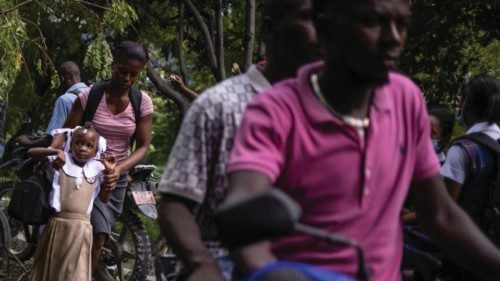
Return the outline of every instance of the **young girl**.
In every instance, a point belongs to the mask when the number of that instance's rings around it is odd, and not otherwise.
[[[429,119],[431,123],[431,139],[432,143],[441,165],[443,165],[446,159],[445,154],[445,150],[450,142],[453,132],[455,120],[455,115],[446,108],[441,106],[434,106],[429,109]]]
[[[34,266],[30,276],[31,280],[41,281],[74,280],[91,280],[91,262],[92,228],[89,220],[94,200],[98,194],[102,201],[108,201],[113,186],[106,186],[101,190],[102,172],[112,173],[116,165],[116,160],[114,156],[105,155],[102,164],[99,160],[106,147],[106,142],[88,122],[84,127],[77,127],[73,129],[63,129],[55,130],[55,134],[66,133],[66,141],[64,150],[50,148],[32,148],[27,152],[31,157],[42,159],[46,157],[52,163],[53,185],[49,201],[55,212],[46,225],[35,254]]]

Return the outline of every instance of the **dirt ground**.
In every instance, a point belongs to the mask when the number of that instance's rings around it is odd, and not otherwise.
[[[29,280],[29,272],[32,266],[32,260],[28,261],[23,264],[18,263],[11,258],[7,263],[4,258],[0,260],[0,280],[11,281],[20,281]]]
[[[22,266],[14,260],[9,260],[9,264],[5,263],[5,259],[0,257],[0,281],[29,281],[29,273],[32,267],[32,260],[26,261]],[[153,269],[147,277],[147,281],[151,281],[156,280]]]

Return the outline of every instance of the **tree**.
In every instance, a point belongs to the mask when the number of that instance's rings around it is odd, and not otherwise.
[[[498,52],[494,55],[494,50],[498,50],[500,6],[499,2],[494,0],[475,1],[471,0],[450,1],[414,0],[412,4],[413,19],[409,27],[406,51],[401,61],[401,68],[411,76],[424,91],[428,104],[442,104],[452,107],[456,105],[461,87],[474,75],[489,73],[498,77],[499,73]]]
[[[252,32],[254,23],[250,22],[244,24],[247,6],[239,1],[207,0],[186,0],[148,1],[148,5],[138,0],[98,0],[94,1],[74,0],[36,0],[17,3],[9,0],[0,0],[0,54],[2,58],[0,77],[0,97],[9,102],[9,112],[6,123],[8,134],[12,135],[21,125],[16,112],[40,113],[31,127],[40,129],[50,116],[55,92],[60,91],[56,68],[65,60],[73,60],[81,66],[83,78],[95,82],[109,75],[113,45],[124,39],[136,40],[148,46],[152,59],[139,83],[141,87],[148,90],[156,102],[157,107],[155,120],[173,120],[160,124],[155,122],[154,129],[165,125],[179,124],[179,116],[190,106],[185,98],[171,88],[164,74],[179,71],[187,84],[199,92],[225,77],[225,66],[237,62],[244,62],[243,55],[251,60],[254,44],[241,27],[246,26],[247,32]],[[179,109],[167,114],[165,110],[173,110],[175,103]],[[167,103],[159,102],[158,98],[166,99]],[[154,145],[161,150],[159,142]],[[162,153],[169,152],[167,147]]]
[[[246,14],[245,20],[244,47],[244,69],[246,69],[252,64],[253,60],[253,56],[255,41],[255,15],[256,5],[255,0],[246,0],[246,10],[245,8]]]

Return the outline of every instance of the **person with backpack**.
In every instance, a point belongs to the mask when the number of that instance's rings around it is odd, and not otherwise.
[[[61,128],[65,120],[68,115],[77,96],[80,92],[87,88],[86,84],[81,82],[79,66],[75,62],[71,61],[67,61],[62,63],[59,69],[60,73],[60,79],[63,84],[67,89],[64,94],[63,94],[56,99],[51,119],[47,128],[46,132],[50,134],[52,130],[56,129]]]
[[[42,281],[71,280],[91,280],[91,261],[92,229],[89,219],[93,204],[97,196],[104,202],[108,201],[113,186],[105,186],[101,189],[104,172],[112,174],[117,160],[111,155],[104,156],[101,164],[100,159],[106,148],[106,142],[92,126],[88,121],[85,126],[72,129],[60,129],[55,132],[66,136],[66,141],[63,149],[57,149],[50,147],[36,147],[28,150],[28,155],[38,159],[47,158],[51,163],[52,187],[50,191],[49,202],[54,211],[44,228],[43,233],[36,250],[33,269],[30,275],[30,280]]]
[[[485,211],[490,203],[490,198],[492,190],[492,182],[497,181],[497,155],[500,151],[499,141],[500,137],[500,80],[487,76],[480,76],[474,78],[463,87],[458,118],[459,123],[467,130],[466,134],[454,141],[448,151],[446,160],[441,170],[441,174],[444,178],[447,189],[452,197],[483,231],[487,232],[488,226],[484,220]],[[481,280],[480,278],[462,270],[451,262],[445,261],[444,265],[446,270],[453,280]]]
[[[93,85],[90,89],[84,90],[75,101],[74,105],[64,124],[65,128],[71,128],[88,121],[92,121],[98,133],[106,139],[108,144],[106,152],[117,156],[117,165],[115,171],[104,176],[105,184],[110,185],[116,185],[109,202],[105,203],[98,199],[94,203],[94,208],[91,215],[91,222],[93,229],[92,262],[92,269],[95,269],[99,260],[102,247],[111,233],[111,228],[117,217],[121,214],[126,191],[128,170],[141,162],[147,156],[152,137],[152,128],[153,106],[152,101],[146,92],[139,90],[133,86],[140,73],[143,69],[149,58],[147,51],[141,44],[131,41],[122,41],[115,49],[113,53],[113,61],[111,65],[111,80]],[[52,146],[57,146],[61,144],[61,137],[56,137]],[[129,154],[129,149],[135,141],[133,153]]]
[[[447,158],[441,170],[441,174],[444,178],[448,190],[451,195],[468,214],[481,226],[482,213],[487,203],[489,195],[489,183],[497,177],[495,172],[496,156],[485,144],[481,144],[477,137],[485,137],[496,142],[500,139],[500,90],[500,81],[492,77],[483,76],[472,79],[463,89],[458,120],[467,130],[466,134],[453,142],[447,154]],[[486,184],[478,186],[478,178],[480,174]]]

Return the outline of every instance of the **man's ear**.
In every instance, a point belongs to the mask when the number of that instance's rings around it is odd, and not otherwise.
[[[328,31],[328,26],[330,23],[327,17],[324,12],[320,12],[313,20],[313,21],[315,28],[317,37],[322,43]]]

